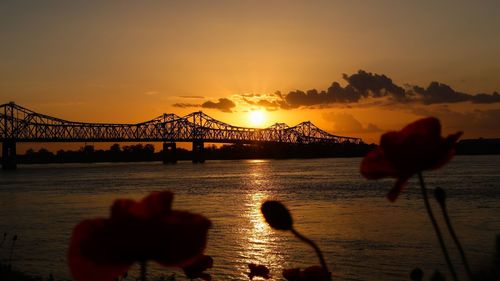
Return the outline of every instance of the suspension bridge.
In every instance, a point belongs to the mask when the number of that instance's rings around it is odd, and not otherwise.
[[[277,123],[267,128],[250,128],[235,126],[217,120],[200,111],[181,117],[174,114],[164,114],[148,121],[135,124],[124,124],[90,123],[69,121],[38,113],[11,102],[0,106],[0,141],[2,145],[2,159],[1,163],[3,169],[16,169],[16,143],[23,142],[39,143],[58,142],[163,142],[162,156],[164,163],[172,163],[176,161],[175,154],[177,142],[191,142],[193,146],[193,162],[204,162],[203,152],[205,143],[229,143],[252,144],[264,143],[287,144],[315,144],[319,143],[332,144],[349,143],[358,144],[363,141],[359,138],[333,135],[319,128],[310,122],[303,122],[294,126],[289,126],[283,123]]]

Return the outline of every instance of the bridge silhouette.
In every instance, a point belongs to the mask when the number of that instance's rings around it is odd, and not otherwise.
[[[203,152],[205,143],[229,143],[252,144],[264,143],[285,144],[330,144],[351,143],[358,144],[363,141],[359,138],[333,135],[317,127],[309,121],[301,123],[291,127],[283,123],[277,123],[267,128],[250,128],[235,126],[217,120],[200,111],[181,117],[174,114],[164,114],[148,121],[134,124],[89,123],[68,121],[35,112],[12,102],[0,105],[0,140],[2,144],[2,159],[1,163],[3,169],[16,169],[16,143],[21,142],[163,142],[162,158],[164,163],[176,163],[176,142],[191,142],[193,146],[193,162],[204,162]]]

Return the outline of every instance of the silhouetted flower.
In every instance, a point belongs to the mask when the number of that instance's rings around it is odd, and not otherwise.
[[[251,263],[247,265],[249,266],[250,271],[248,274],[248,275],[251,281],[254,277],[261,277],[265,279],[269,279],[270,277],[269,273],[270,273],[269,269],[265,266],[263,265],[259,265]]]
[[[211,222],[203,216],[183,211],[171,210],[172,192],[154,192],[139,202],[131,200],[116,200],[111,208],[111,217],[107,219],[95,219],[82,221],[74,228],[68,253],[68,260],[71,273],[76,281],[100,281],[113,280],[118,276],[123,275],[134,262],[139,261],[154,260],[165,266],[183,266],[195,260],[203,251],[206,245],[207,232]]]
[[[322,281],[329,280],[329,273],[324,270],[321,266],[311,266],[302,270],[298,268],[286,269],[282,270],[282,274],[285,279],[289,281]]]
[[[410,274],[410,279],[413,281],[422,281],[423,279],[423,273],[422,269],[418,268],[416,268],[412,270]]]
[[[270,226],[276,229],[281,230],[291,230],[293,227],[293,220],[290,213],[286,207],[281,203],[277,201],[267,201],[261,205],[261,209],[262,215],[263,213],[265,219]]]
[[[362,175],[369,179],[378,179],[386,177],[393,177],[397,179],[396,183],[387,196],[390,201],[395,201],[405,184],[411,176],[424,170],[430,170],[439,168],[448,162],[454,156],[456,142],[462,134],[462,132],[458,132],[445,138],[441,137],[441,126],[439,120],[432,117],[421,119],[406,126],[400,131],[388,132],[382,135],[380,145],[374,150],[368,153],[362,161],[360,170]]]
[[[185,274],[188,278],[193,279],[199,278],[208,281],[212,280],[211,279],[211,275],[207,273],[203,272],[206,270],[213,267],[213,258],[207,255],[203,255],[199,257],[198,257],[194,262],[189,265],[184,267],[183,270]]]

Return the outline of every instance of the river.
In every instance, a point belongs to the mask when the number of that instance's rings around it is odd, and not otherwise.
[[[8,232],[8,240],[0,250],[0,259],[5,262],[8,257],[12,234],[19,235],[13,254],[13,267],[29,273],[46,276],[51,272],[56,278],[70,278],[65,258],[71,231],[76,224],[83,219],[108,216],[110,206],[115,198],[141,199],[151,191],[169,190],[175,193],[173,207],[203,214],[212,220],[213,226],[209,233],[207,253],[215,258],[214,268],[209,271],[216,280],[247,280],[248,263],[265,264],[271,269],[272,280],[281,280],[282,268],[301,267],[319,264],[312,249],[299,242],[289,233],[272,230],[264,221],[259,211],[260,205],[265,199],[276,199],[285,203],[292,213],[298,230],[318,243],[336,280],[409,280],[408,273],[415,267],[421,267],[428,276],[436,268],[447,273],[442,256],[422,202],[416,179],[412,178],[400,198],[394,204],[385,199],[385,194],[393,184],[394,180],[367,181],[359,175],[360,158],[333,158],[326,159],[208,161],[203,164],[180,162],[175,165],[165,165],[156,162],[130,163],[20,165],[16,171],[0,172],[0,233]],[[489,261],[494,249],[495,235],[500,234],[500,156],[457,156],[444,169],[424,173],[429,187],[441,186],[448,191],[450,215],[474,269]],[[177,272],[178,280],[184,280],[181,272],[153,265],[150,272],[152,276]],[[457,252],[448,238],[451,254],[462,276],[463,272]],[[137,267],[133,267],[130,275],[136,275]]]

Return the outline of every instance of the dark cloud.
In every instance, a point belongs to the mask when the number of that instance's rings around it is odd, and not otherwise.
[[[356,73],[351,75],[343,74],[343,78],[348,84],[344,87],[337,82],[333,82],[327,90],[320,91],[313,89],[306,91],[298,90],[292,91],[285,95],[278,92],[274,93],[281,101],[276,102],[284,109],[304,107],[319,106],[323,107],[328,105],[357,103],[366,98],[379,99],[389,99],[390,103],[413,103],[434,104],[463,102],[484,103],[495,103],[500,102],[500,95],[496,92],[490,95],[484,93],[473,95],[456,91],[449,86],[438,82],[431,82],[427,88],[416,86],[407,86],[408,90],[394,83],[390,78],[385,75],[380,75],[360,70]]]
[[[478,94],[471,97],[472,102],[477,103],[495,103],[500,102],[500,95],[496,92],[495,92],[491,95],[490,95],[483,93]]]
[[[413,94],[410,89],[409,95],[416,94],[418,99],[425,104],[451,103],[462,102],[467,101],[471,101],[473,96],[463,93],[458,92],[454,90],[448,85],[437,82],[431,82],[429,86],[425,89],[421,87],[417,86],[412,86]]]
[[[388,96],[396,100],[402,101],[406,99],[405,90],[401,87],[393,83],[391,79],[384,75],[374,74],[361,70],[357,73],[352,75],[343,74],[343,78],[348,83],[344,88],[337,82],[333,82],[331,86],[325,91],[318,92],[315,88],[306,92],[300,90],[289,92],[284,98],[290,108],[296,108],[302,106],[308,106],[339,103],[354,103],[358,102],[363,98],[371,97],[378,98]]]
[[[447,104],[463,102],[469,102],[481,104],[500,103],[500,95],[496,92],[491,94],[483,93],[474,95],[457,91],[448,85],[437,82],[432,82],[426,87],[411,85],[400,86],[394,83],[392,79],[385,75],[360,70],[352,75],[342,74],[347,85],[343,86],[338,82],[334,82],[325,90],[320,91],[316,89],[290,91],[287,95],[278,91],[272,94],[256,94],[250,93],[238,95],[236,101],[243,101],[251,105],[261,107],[271,111],[279,109],[293,109],[302,107],[317,108],[325,108],[334,106],[349,107],[354,105],[371,107],[376,106],[396,106],[400,104],[422,104],[426,105],[439,104]],[[221,98],[216,102],[208,101],[200,105],[187,103],[179,103],[173,106],[180,107],[199,107],[216,109],[226,112],[231,112],[236,105],[231,99]],[[184,98],[204,98],[201,96],[180,96]]]
[[[229,99],[225,98],[221,98],[216,102],[208,101],[203,103],[203,104],[200,106],[204,108],[217,109],[223,112],[232,112],[232,110],[230,110],[236,106],[234,102]]]
[[[182,108],[197,107],[199,107],[202,105],[198,104],[184,103],[176,103],[171,106],[175,107]]]
[[[403,88],[393,83],[391,79],[384,75],[373,74],[359,69],[358,73],[351,75],[343,74],[343,78],[347,81],[349,85],[355,89],[364,97],[372,96],[375,97],[381,97],[389,95],[397,99],[406,99],[405,91]]]

